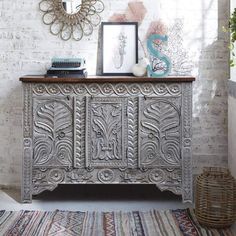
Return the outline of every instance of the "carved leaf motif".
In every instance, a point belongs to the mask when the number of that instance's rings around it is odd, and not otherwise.
[[[144,111],[144,115],[147,119],[142,122],[143,128],[144,126],[144,131],[149,132],[151,130],[159,134],[160,137],[160,133],[164,133],[166,131],[170,130],[179,126],[179,116],[177,111],[171,104],[164,102],[159,102],[155,104],[152,104],[145,109]]]
[[[35,138],[34,147],[34,154],[35,152],[34,159],[34,163],[36,163],[40,165],[42,165],[48,161],[49,158],[50,160],[51,154],[53,151],[53,149],[52,140],[44,137],[40,137],[36,139]]]
[[[168,164],[175,165],[179,163],[180,157],[180,115],[178,109],[174,105],[167,101],[160,101],[153,103],[147,105],[143,111],[143,118],[141,122],[141,158],[142,164],[146,165],[156,163],[154,164],[158,165],[163,162]]]
[[[38,105],[35,110],[34,125],[34,164],[39,165],[71,165],[72,159],[72,112],[68,105],[63,102],[57,101],[48,101]]]
[[[47,132],[50,138],[55,138],[60,131],[67,132],[71,129],[72,120],[71,119],[71,112],[68,107],[64,104],[56,101],[52,102],[49,102],[44,104],[40,106],[36,112],[36,114],[35,127],[39,128],[36,131],[39,133],[43,132]]]

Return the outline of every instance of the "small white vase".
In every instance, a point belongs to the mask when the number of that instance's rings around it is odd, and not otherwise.
[[[137,64],[135,64],[132,68],[132,73],[135,75],[133,76],[141,77],[145,75],[146,73],[146,66],[139,63]]]

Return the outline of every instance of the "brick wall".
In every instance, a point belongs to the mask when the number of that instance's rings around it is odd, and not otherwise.
[[[139,29],[142,38],[150,22],[160,17],[169,25],[176,18],[182,18],[184,22],[184,44],[194,65],[193,75],[197,76],[197,80],[194,84],[193,115],[193,153],[194,173],[199,173],[202,167],[208,165],[227,165],[227,102],[226,83],[229,76],[228,67],[228,36],[221,31],[221,25],[227,25],[229,6],[229,0],[205,0],[199,1],[177,0],[145,0],[143,2],[148,11],[142,24]],[[68,57],[73,56],[79,56],[87,58],[87,67],[90,74],[95,74],[97,61],[98,31],[94,30],[93,36],[85,38],[79,42],[69,41],[65,42],[50,34],[48,26],[44,25],[41,19],[42,15],[38,9],[38,1],[32,0],[11,1],[5,0],[0,0],[0,164],[0,185],[19,185],[20,179],[22,148],[22,92],[21,83],[17,80],[21,76],[27,74],[43,74],[50,64],[50,59],[54,56]],[[106,10],[101,14],[104,22],[114,13],[123,13],[127,6],[128,0],[104,0]]]

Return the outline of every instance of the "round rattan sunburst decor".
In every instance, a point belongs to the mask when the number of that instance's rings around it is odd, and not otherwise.
[[[94,27],[98,26],[101,22],[101,18],[99,14],[104,10],[104,3],[100,0],[42,0],[39,4],[39,8],[43,13],[42,19],[44,24],[49,25],[50,31],[53,35],[60,35],[61,39],[68,40],[72,38],[77,41],[81,40],[84,36],[88,36],[92,34]]]

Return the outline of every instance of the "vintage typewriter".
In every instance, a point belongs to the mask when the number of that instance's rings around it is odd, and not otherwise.
[[[85,59],[81,58],[53,58],[51,67],[47,70],[47,72],[46,76],[53,77],[59,77],[82,78],[86,78],[87,76],[86,63]]]

